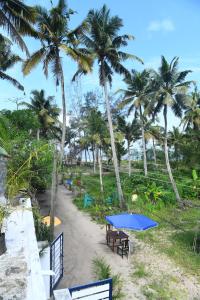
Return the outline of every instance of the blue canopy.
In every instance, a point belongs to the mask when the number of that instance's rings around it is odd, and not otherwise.
[[[139,214],[133,214],[123,213],[125,214],[121,214],[110,216],[106,216],[106,220],[112,225],[116,228],[124,228],[134,230],[143,231],[141,230],[146,230],[150,228],[155,227],[159,224],[158,223],[143,215]]]

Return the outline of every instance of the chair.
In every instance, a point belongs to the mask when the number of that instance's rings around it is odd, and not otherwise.
[[[89,194],[85,194],[84,197],[83,202],[84,200],[84,208],[91,206],[94,200]]]
[[[125,240],[123,240],[120,245],[117,246],[117,252],[121,257],[122,255],[122,258],[126,255],[128,259],[129,251],[129,240],[127,239]]]

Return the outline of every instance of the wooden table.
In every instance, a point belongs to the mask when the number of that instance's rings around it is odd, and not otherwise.
[[[125,233],[122,231],[110,231],[112,230],[108,231],[106,237],[107,241],[107,245],[109,245],[111,239],[112,241],[111,248],[114,253],[114,247],[117,246],[116,243],[118,239],[121,244],[122,239],[123,240],[129,239],[128,238],[129,236]]]

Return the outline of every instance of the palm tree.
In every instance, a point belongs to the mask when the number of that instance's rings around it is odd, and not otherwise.
[[[173,146],[174,150],[174,157],[176,161],[177,168],[178,168],[178,164],[180,156],[180,145],[182,144],[183,138],[183,134],[178,130],[180,129],[174,126],[173,127],[173,128],[170,132],[169,130],[168,139],[169,143],[169,147],[172,146]]]
[[[38,34],[41,40],[42,47],[34,53],[31,56],[23,65],[23,73],[26,75],[41,62],[43,63],[43,68],[45,76],[48,77],[48,71],[50,66],[55,79],[57,86],[61,84],[63,118],[61,148],[61,162],[63,158],[65,141],[66,129],[66,109],[65,88],[63,67],[62,60],[61,51],[72,59],[77,62],[80,67],[85,71],[90,71],[91,59],[87,54],[85,49],[78,48],[77,43],[78,45],[77,35],[82,31],[83,23],[77,28],[73,30],[69,30],[69,23],[70,17],[73,12],[69,9],[67,7],[65,0],[59,0],[57,6],[48,11],[45,8],[37,7],[37,20]]]
[[[45,135],[46,135],[48,130],[53,127],[58,120],[60,109],[55,105],[51,103],[54,101],[54,97],[52,96],[45,98],[45,94],[44,90],[39,91],[35,90],[34,90],[30,93],[34,96],[31,99],[31,104],[26,102],[22,102],[21,105],[25,105],[27,108],[33,110],[36,114],[38,118],[38,120],[40,124],[40,128],[38,128],[37,133],[37,139],[39,140],[40,136],[40,132],[42,132],[44,136]]]
[[[28,56],[29,52],[26,45],[21,36],[24,35],[28,35],[32,36],[37,37],[37,35],[32,25],[35,22],[36,14],[35,8],[34,8],[23,3],[23,1],[19,0],[0,0],[0,26],[7,31],[7,32],[13,41],[19,45],[21,49],[27,53]]]
[[[128,159],[128,168],[129,178],[131,175],[131,153],[130,151],[131,143],[134,142],[139,139],[141,134],[139,130],[140,127],[137,121],[137,119],[133,119],[132,122],[126,122],[125,118],[121,116],[118,116],[118,127],[120,131],[124,134],[125,139],[127,143]]]
[[[8,40],[5,40],[0,34],[0,54],[1,52],[0,59],[0,79],[5,80],[6,80],[12,84],[17,88],[20,90],[24,91],[24,87],[15,79],[9,75],[5,73],[5,72],[16,64],[16,63],[21,61],[21,59],[19,56],[12,53],[11,50],[10,44]]]
[[[187,89],[191,83],[191,81],[185,81],[186,76],[192,71],[189,70],[178,72],[178,57],[174,57],[169,64],[163,55],[161,58],[161,65],[158,72],[159,73],[155,73],[155,80],[153,84],[155,91],[152,95],[156,102],[156,105],[154,109],[154,116],[157,114],[163,109],[164,127],[164,148],[166,164],[167,169],[170,180],[178,203],[182,206],[182,202],[175,182],[173,177],[169,160],[168,149],[168,120],[167,116],[169,106],[177,117],[182,117],[182,111],[186,97],[186,93]]]
[[[82,35],[82,42],[85,44],[89,51],[98,62],[99,71],[99,75],[100,85],[103,87],[105,99],[107,115],[111,140],[111,144],[113,159],[115,173],[118,192],[119,199],[121,207],[124,207],[125,205],[120,179],[116,150],[114,135],[113,130],[112,118],[109,99],[108,96],[108,83],[110,83],[111,85],[113,72],[129,76],[128,70],[123,66],[122,61],[132,58],[141,61],[138,57],[126,53],[120,50],[121,46],[126,46],[129,40],[134,38],[129,35],[125,35],[119,36],[118,34],[123,25],[122,20],[118,16],[110,17],[110,11],[105,5],[99,10],[90,10],[87,17],[87,21],[89,25],[89,33]]]
[[[160,141],[162,139],[161,134],[161,127],[157,125],[152,125],[152,122],[148,122],[145,127],[145,140],[152,140],[153,152],[153,157],[156,169],[157,168],[157,164],[156,147],[156,141]]]
[[[200,128],[200,93],[197,88],[196,86],[194,92],[192,92],[191,97],[188,97],[188,100],[185,106],[186,106],[186,109],[184,113],[184,116],[181,123],[183,124],[184,128],[189,129],[192,125],[192,128],[196,131],[198,131]]]
[[[119,90],[124,93],[124,98],[120,104],[120,107],[125,107],[123,106],[129,105],[128,114],[129,114],[134,111],[136,119],[139,116],[142,134],[143,157],[144,169],[144,173],[146,177],[148,173],[147,168],[146,144],[145,141],[145,123],[146,117],[145,119],[146,110],[148,106],[149,102],[148,101],[148,97],[151,91],[150,84],[151,76],[151,72],[146,70],[142,71],[141,73],[134,70],[131,71],[131,76],[126,77],[124,80],[127,85],[127,90]]]

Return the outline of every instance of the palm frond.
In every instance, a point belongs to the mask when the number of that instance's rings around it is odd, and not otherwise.
[[[0,72],[0,78],[4,80],[6,80],[13,84],[14,86],[20,90],[24,91],[24,87],[15,79],[1,71]]]
[[[43,60],[41,59],[44,59],[46,53],[46,49],[45,48],[41,48],[41,49],[32,54],[30,58],[28,59],[23,63],[22,70],[24,74],[24,75],[28,75],[31,71],[33,69]]]

